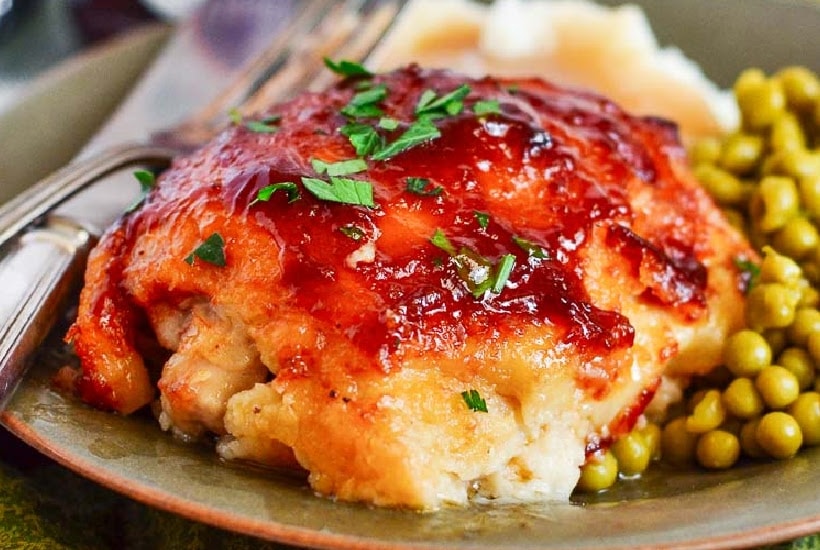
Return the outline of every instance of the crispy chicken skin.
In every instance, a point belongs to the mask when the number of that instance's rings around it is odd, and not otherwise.
[[[83,365],[76,386],[84,401],[127,414],[159,397],[161,426],[184,436],[216,433],[221,456],[305,468],[314,490],[337,498],[428,509],[481,497],[530,501],[568,497],[587,453],[630,429],[656,390],[663,373],[681,375],[707,371],[718,363],[721,340],[743,320],[742,282],[733,259],[753,254],[691,177],[673,125],[660,119],[632,117],[604,98],[537,80],[466,79],[456,74],[410,67],[372,78],[388,91],[379,108],[399,125],[391,131],[377,126],[380,117],[358,119],[392,144],[419,118],[415,109],[426,89],[443,96],[466,83],[470,89],[462,107],[432,120],[439,133],[382,161],[367,157],[367,170],[344,177],[372,183],[375,208],[321,200],[306,189],[301,178],[329,178],[313,169],[312,158],[330,163],[357,157],[343,128],[351,120],[340,112],[363,87],[362,80],[347,80],[322,93],[306,94],[267,113],[279,117],[277,133],[259,133],[241,124],[230,127],[201,150],[176,160],[141,206],[110,229],[91,255],[77,320],[69,334]],[[215,232],[224,239],[224,267],[188,255]],[[279,182],[295,182],[300,198],[277,191],[266,201],[255,201],[259,189]],[[500,111],[476,115],[477,103],[497,99]],[[471,389],[486,401],[487,413],[468,407]],[[408,190],[408,177],[429,179],[419,193]],[[486,278],[491,289],[475,289]],[[508,278],[497,273],[512,264]],[[150,351],[158,344],[169,356]]]

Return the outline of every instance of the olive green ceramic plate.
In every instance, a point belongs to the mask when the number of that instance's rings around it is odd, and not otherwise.
[[[339,503],[314,496],[302,479],[219,462],[209,448],[180,444],[161,432],[150,417],[123,417],[95,411],[50,390],[50,377],[66,361],[56,338],[46,347],[0,420],[22,439],[81,474],[144,502],[229,529],[297,545],[337,548],[415,547],[444,548],[566,548],[661,547],[710,548],[760,545],[820,531],[820,447],[789,461],[745,465],[729,472],[654,472],[639,481],[622,484],[602,496],[582,502],[522,506],[491,504],[424,514]],[[743,67],[758,65],[770,72],[785,64],[802,63],[820,71],[820,3],[764,0],[648,0],[643,3],[661,42],[676,44],[701,63],[712,78],[726,86]],[[70,127],[52,127],[53,139],[66,144],[60,154],[71,154]],[[31,147],[17,153],[19,162],[37,163],[43,148]],[[96,83],[89,79],[70,83],[76,94],[90,93]],[[54,104],[61,96],[52,94]],[[91,58],[86,63],[102,63]]]

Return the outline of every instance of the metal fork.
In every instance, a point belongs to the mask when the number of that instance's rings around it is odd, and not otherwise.
[[[13,281],[17,274],[24,273],[33,280],[23,281],[28,287],[23,296],[4,289],[0,293],[0,409],[4,406],[24,372],[27,361],[52,327],[67,299],[78,287],[88,254],[95,240],[94,231],[70,219],[50,214],[61,203],[108,176],[129,167],[167,168],[174,156],[201,145],[226,125],[228,111],[236,105],[242,114],[250,114],[274,102],[287,99],[299,91],[325,83],[323,57],[328,56],[363,61],[387,32],[405,0],[311,0],[303,2],[303,8],[287,29],[275,38],[267,49],[247,67],[229,87],[207,106],[182,124],[153,136],[148,143],[123,145],[71,164],[33,186],[0,208],[0,255],[0,281]]]

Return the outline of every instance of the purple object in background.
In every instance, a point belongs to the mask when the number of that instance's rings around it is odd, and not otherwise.
[[[287,20],[300,0],[241,0],[240,2],[220,0],[210,0],[195,14],[198,20],[196,25],[197,35],[203,46],[213,54],[213,58],[229,67],[244,63],[256,53],[264,49],[279,29],[279,23]],[[267,9],[249,8],[248,3],[265,3]],[[258,32],[266,29],[272,32]]]

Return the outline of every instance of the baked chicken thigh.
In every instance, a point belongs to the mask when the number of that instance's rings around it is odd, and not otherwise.
[[[176,160],[141,205],[108,230],[90,257],[77,320],[68,334],[83,365],[75,383],[79,394],[89,404],[127,414],[154,402],[162,427],[187,438],[213,434],[222,457],[304,469],[314,490],[340,499],[430,509],[479,497],[526,501],[568,498],[588,453],[630,429],[656,391],[662,377],[706,372],[719,363],[722,340],[743,321],[742,279],[735,260],[754,255],[692,178],[672,122],[631,116],[605,98],[538,80],[468,79],[454,73],[411,66],[388,74],[351,76],[322,93],[307,93],[251,119],[238,120],[202,149]]]

